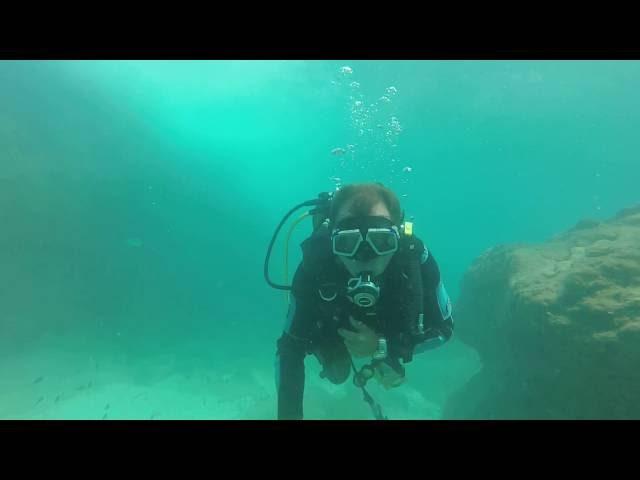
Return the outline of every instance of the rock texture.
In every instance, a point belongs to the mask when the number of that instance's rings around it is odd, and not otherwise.
[[[445,418],[592,419],[640,418],[640,205],[620,211],[615,218],[602,222],[583,220],[567,232],[539,245],[512,245],[492,248],[477,259],[464,277],[455,316],[457,337],[478,351],[484,367],[464,387],[450,398],[443,412]]]

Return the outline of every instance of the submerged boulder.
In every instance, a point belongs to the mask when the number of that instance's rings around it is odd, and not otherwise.
[[[463,278],[460,297],[456,309],[456,336],[477,350],[483,365],[478,374],[448,400],[443,412],[444,418],[595,419],[640,418],[640,205],[620,211],[614,218],[603,222],[583,220],[570,230],[540,245],[511,245],[492,248],[477,258]]]

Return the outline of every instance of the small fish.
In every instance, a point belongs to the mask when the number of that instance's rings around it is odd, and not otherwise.
[[[58,403],[60,399],[60,395],[57,395],[55,399],[55,403]]]
[[[36,406],[41,403],[44,399],[46,397],[42,396],[37,400],[37,402],[35,404]]]
[[[92,380],[91,382],[90,380],[87,385],[87,388],[91,388],[93,384]]]
[[[105,404],[107,405],[103,408],[106,410],[108,410],[110,408],[110,404]]]
[[[102,418],[102,420],[105,420],[107,417],[107,413],[105,413]]]
[[[41,382],[44,378],[45,377],[41,376],[39,377],[33,381],[33,384],[37,384]]]
[[[128,238],[126,241],[127,246],[131,248],[141,248],[143,245],[143,241],[139,238],[134,238]]]
[[[333,155],[340,156],[345,154],[346,152],[346,150],[344,148],[338,147],[331,150],[331,154]]]
[[[153,412],[150,417],[149,419],[152,420],[159,416],[161,414],[158,412]]]

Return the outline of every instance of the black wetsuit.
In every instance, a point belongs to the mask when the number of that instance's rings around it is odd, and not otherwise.
[[[353,329],[349,323],[349,315],[364,322],[387,338],[388,357],[387,362],[399,365],[399,358],[405,363],[411,360],[413,354],[442,345],[451,337],[453,326],[451,303],[442,283],[438,266],[434,258],[420,240],[413,237],[418,246],[409,253],[406,247],[397,252],[377,282],[380,287],[380,296],[374,309],[363,309],[353,304],[343,293],[340,287],[345,285],[350,277],[348,270],[332,255],[328,233],[320,231],[302,243],[304,256],[294,275],[286,326],[277,343],[276,377],[278,400],[278,419],[303,419],[303,397],[305,378],[304,359],[307,354],[314,354],[322,364],[324,377],[336,384],[345,382],[351,373],[351,358],[342,338],[337,333],[338,328]],[[409,331],[412,324],[407,306],[409,301],[406,293],[414,290],[413,285],[422,283],[422,311],[424,315],[424,334],[418,337]],[[421,282],[412,281],[407,272],[410,259],[415,259],[415,270],[420,272]]]

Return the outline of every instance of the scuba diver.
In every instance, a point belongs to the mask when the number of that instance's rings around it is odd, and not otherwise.
[[[366,383],[373,377],[386,389],[397,387],[405,381],[405,364],[411,361],[414,355],[444,344],[452,336],[453,326],[451,302],[442,282],[438,265],[432,254],[413,233],[413,224],[405,221],[397,196],[382,183],[347,184],[335,192],[320,194],[318,199],[305,202],[291,210],[279,225],[269,247],[265,264],[265,278],[271,287],[290,291],[288,311],[284,330],[278,340],[276,356],[277,419],[303,419],[303,397],[305,378],[304,358],[312,353],[322,365],[321,377],[335,384],[343,384],[354,370],[353,383],[361,389],[376,419],[386,419],[380,407],[366,391]],[[303,257],[295,272],[291,286],[274,284],[268,277],[268,264],[271,251],[278,232],[286,220],[295,210],[305,206],[316,207],[300,217],[313,216],[313,234],[301,243]],[[370,359],[368,363],[358,371],[353,358]]]

